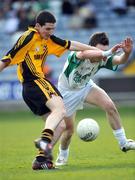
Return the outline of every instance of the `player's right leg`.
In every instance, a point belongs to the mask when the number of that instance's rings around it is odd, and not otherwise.
[[[59,148],[59,152],[56,160],[55,165],[58,166],[66,165],[68,160],[69,154],[69,147],[73,133],[74,133],[74,116],[76,115],[71,115],[73,116],[67,117],[66,116],[65,121],[66,127],[64,131],[61,136],[61,139]]]

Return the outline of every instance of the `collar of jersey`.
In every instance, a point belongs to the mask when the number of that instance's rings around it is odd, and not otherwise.
[[[29,27],[28,29],[33,31],[38,32],[34,27]]]

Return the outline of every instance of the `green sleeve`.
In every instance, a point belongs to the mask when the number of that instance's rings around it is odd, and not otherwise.
[[[68,56],[68,64],[67,69],[66,67],[64,74],[65,72],[66,77],[69,77],[70,73],[77,67],[80,65],[81,61],[76,58],[76,52],[71,52]]]
[[[101,65],[100,64],[100,68],[104,68],[109,69],[115,71],[117,70],[118,66],[119,65],[113,65],[113,61],[112,63],[113,59],[113,56],[110,56],[107,60],[105,64]]]

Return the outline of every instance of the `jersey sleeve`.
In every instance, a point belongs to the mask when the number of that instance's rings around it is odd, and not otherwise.
[[[66,77],[69,77],[70,73],[76,68],[80,65],[81,61],[77,59],[76,54],[76,52],[72,51],[68,56],[67,62],[69,63],[67,63],[68,65],[64,72]]]
[[[109,56],[111,57],[108,57],[106,61],[102,61],[100,65],[100,68],[104,68],[109,69],[115,71],[117,70],[118,66],[119,65],[113,65],[112,60],[113,62],[113,56]]]
[[[24,59],[25,56],[27,52],[31,47],[34,42],[33,38],[34,34],[34,31],[32,32],[27,33],[27,30],[18,40],[11,50],[2,58],[3,63],[5,60],[5,62],[10,61],[9,65],[13,65],[21,63]]]
[[[50,54],[53,54],[57,56],[58,57],[59,57],[70,48],[71,42],[68,40],[64,40],[53,35],[50,37],[52,41],[52,47],[51,45],[50,49],[51,47]]]

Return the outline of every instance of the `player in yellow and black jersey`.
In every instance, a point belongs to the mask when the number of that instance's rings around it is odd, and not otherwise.
[[[53,137],[54,131],[57,126],[65,115],[65,109],[63,101],[59,92],[55,86],[50,82],[46,78],[43,72],[43,66],[46,60],[47,56],[52,54],[57,56],[61,56],[65,51],[70,50],[80,51],[85,50],[89,50],[100,51],[95,48],[75,41],[64,40],[53,35],[55,27],[56,20],[53,14],[47,11],[42,11],[36,16],[35,26],[27,28],[29,29],[24,32],[10,51],[4,56],[0,62],[0,71],[1,71],[8,66],[13,65],[18,65],[17,73],[19,79],[22,83],[23,88],[23,92],[22,92],[24,100],[34,114],[42,116],[44,120],[46,120],[45,126],[39,139],[35,141],[35,145],[39,150],[39,154],[36,158],[33,164],[33,170],[44,169],[50,169],[54,168],[52,161],[51,149],[50,145]],[[45,116],[49,111],[49,115],[47,117]]]
[[[45,61],[47,56],[51,54],[53,54],[57,56],[59,56],[67,50],[70,46],[70,41],[63,40],[53,35],[52,35],[47,39],[45,39],[41,37],[39,32],[34,28],[33,27],[29,27],[28,31],[27,31],[22,35],[14,46],[7,54],[3,59],[2,61],[4,62],[4,60],[10,59],[10,65],[18,64],[18,77],[21,82],[26,82],[38,79],[39,78],[44,78],[43,67]]]

